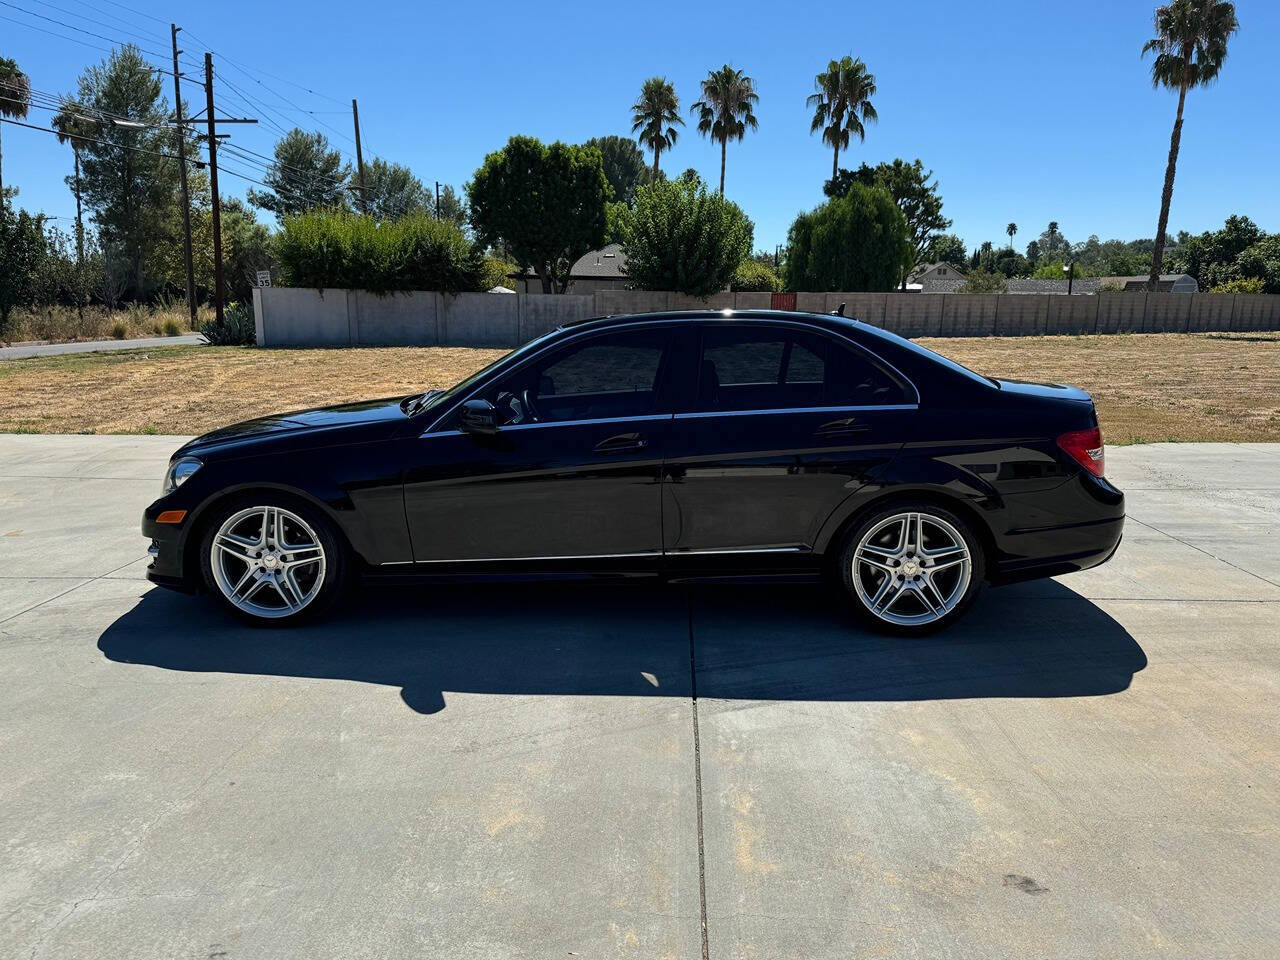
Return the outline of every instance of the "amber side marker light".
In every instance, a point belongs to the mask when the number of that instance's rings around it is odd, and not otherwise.
[[[182,522],[187,514],[187,510],[168,510],[160,513],[157,517],[156,522],[160,524],[178,524]]]

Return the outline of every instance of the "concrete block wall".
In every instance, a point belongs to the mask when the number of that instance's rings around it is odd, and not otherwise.
[[[690,309],[765,309],[771,304],[769,293],[720,293],[704,300],[665,291],[604,290],[578,295],[407,292],[380,296],[361,291],[258,287],[253,296],[258,343],[271,346],[430,345],[514,347],[569,322],[594,316]],[[797,310],[829,313],[845,303],[845,315],[908,337],[1070,335],[1076,334],[1280,330],[1280,297],[1270,295],[1106,293],[1091,296],[834,292],[798,292]]]

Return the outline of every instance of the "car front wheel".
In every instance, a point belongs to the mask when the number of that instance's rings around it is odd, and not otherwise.
[[[320,615],[342,594],[347,564],[342,543],[327,518],[308,503],[261,494],[220,507],[205,531],[200,550],[202,570],[209,592],[236,617],[256,625],[288,625]]]
[[[899,504],[873,512],[855,524],[845,542],[840,561],[844,587],[854,603],[855,609],[864,621],[884,631],[905,634],[926,633],[940,628],[961,617],[977,597],[985,572],[982,544],[967,522],[951,512],[931,504]]]

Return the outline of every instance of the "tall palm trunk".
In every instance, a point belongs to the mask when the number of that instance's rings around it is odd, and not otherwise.
[[[654,148],[653,178],[656,183],[659,177],[659,162],[660,148],[656,146]]]
[[[3,213],[4,207],[4,198],[5,196],[3,187],[2,166],[2,144],[0,144],[0,213]],[[0,128],[2,128],[4,124],[0,124]]]
[[[1151,271],[1148,282],[1148,291],[1157,292],[1161,270],[1177,160],[1179,150],[1185,100],[1187,88],[1185,83],[1180,86],[1176,118],[1171,137],[1171,141],[1162,195],[1161,207],[1154,247]]]
[[[78,150],[73,147],[73,153],[75,164],[76,232],[77,254],[77,307],[78,317],[83,321],[83,313],[86,297],[84,277],[84,235],[82,217],[81,175]]]
[[[838,160],[840,149],[838,144],[834,149],[833,167],[832,180],[834,181],[838,175]]]
[[[727,137],[721,139],[722,150],[720,176],[720,186],[719,191],[721,196],[724,196],[725,182],[725,174],[727,143]]]

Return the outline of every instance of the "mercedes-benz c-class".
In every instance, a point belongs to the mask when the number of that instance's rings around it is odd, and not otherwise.
[[[826,575],[864,622],[897,633],[923,632],[951,622],[972,605],[982,586],[1077,571],[1107,561],[1121,541],[1124,495],[1105,478],[1102,436],[1091,396],[1073,387],[989,379],[886,330],[837,316],[765,311],[705,311],[608,317],[566,325],[525,345],[447,390],[270,416],[215,430],[179,448],[167,468],[162,496],[144,511],[143,534],[151,539],[148,578],[161,585],[209,594],[232,614],[259,625],[295,623],[328,610],[355,578],[643,574],[673,578]]]

